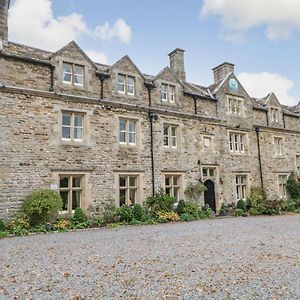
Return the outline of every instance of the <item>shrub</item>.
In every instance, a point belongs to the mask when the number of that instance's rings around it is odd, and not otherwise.
[[[285,210],[292,212],[295,211],[296,207],[297,209],[297,203],[293,200],[295,199],[288,199],[287,201],[286,199],[285,206]]]
[[[251,189],[250,196],[247,200],[247,203],[249,211],[252,210],[253,214],[254,212],[258,215],[264,214],[266,209],[266,196],[264,190],[259,187],[254,187],[252,188]]]
[[[204,219],[213,217],[214,214],[212,210],[208,204],[204,205],[200,210],[200,211],[199,215],[200,219]]]
[[[116,214],[121,222],[131,223],[134,218],[133,210],[132,207],[125,205],[123,205],[119,208],[117,208]]]
[[[16,218],[9,222],[6,226],[10,233],[17,235],[24,235],[28,233],[28,229],[30,228],[29,217],[24,214],[25,213],[20,213]]]
[[[238,216],[243,216],[244,212],[244,210],[239,208],[235,209],[235,215]]]
[[[300,197],[300,183],[298,181],[294,172],[292,172],[289,177],[287,181],[287,186],[286,184],[287,191],[289,195],[292,199],[295,199]]]
[[[224,209],[220,209],[219,214],[219,216],[227,216],[228,215],[228,211]]]
[[[161,218],[162,219],[168,221],[175,222],[180,220],[179,215],[175,212],[159,212],[157,213],[158,219],[159,222]]]
[[[264,212],[264,213],[268,215],[274,215],[281,214],[285,209],[286,205],[285,200],[280,199],[278,200],[267,200],[266,202],[266,206]]]
[[[240,199],[241,200],[238,200],[236,207],[237,209],[241,209],[244,213],[246,210],[246,205],[244,200]]]
[[[62,199],[57,192],[50,190],[42,189],[40,190],[36,190],[26,197],[22,205],[22,210],[25,214],[29,216],[31,225],[38,224],[47,221],[53,214],[58,213],[58,211],[62,209]]]
[[[69,220],[65,219],[61,219],[59,220],[55,223],[53,225],[53,229],[59,231],[66,231],[70,228],[70,224]]]
[[[184,213],[180,215],[180,220],[183,221],[188,222],[195,221],[195,218],[191,215],[187,213]]]
[[[3,220],[0,219],[0,231],[5,231],[6,229],[5,222],[4,224]]]
[[[133,216],[135,220],[141,221],[144,213],[143,207],[139,204],[135,204],[133,207],[132,212],[133,212]]]
[[[177,214],[180,215],[184,213],[184,211],[186,204],[184,200],[179,200],[176,210]]]
[[[146,202],[146,206],[149,211],[150,212],[154,214],[160,211],[171,211],[173,207],[175,202],[176,202],[176,198],[173,197],[164,193],[163,191],[159,191],[161,192],[157,193],[153,196],[147,198]]]
[[[250,216],[255,216],[259,215],[259,213],[256,208],[250,208],[249,211]]]
[[[187,198],[191,201],[198,201],[200,196],[203,192],[207,190],[207,189],[203,184],[198,182],[198,183],[193,184],[189,184],[185,190],[185,192],[184,192]]]
[[[200,219],[200,215],[201,211],[200,207],[195,203],[193,202],[187,202],[185,207],[184,209],[184,213],[187,214],[191,215],[194,219],[195,220],[196,220]]]
[[[82,209],[78,207],[75,210],[73,217],[73,220],[79,223],[82,223],[86,221],[86,217]]]
[[[3,238],[5,238],[8,234],[8,232],[6,231],[0,231],[0,239]]]

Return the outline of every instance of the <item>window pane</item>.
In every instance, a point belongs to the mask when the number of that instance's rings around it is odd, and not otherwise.
[[[82,127],[83,123],[83,117],[84,116],[80,115],[75,114],[74,119],[74,125],[80,127]]]
[[[120,120],[119,124],[120,130],[124,131],[123,130],[125,131],[126,129],[126,121],[124,120]]]
[[[136,189],[130,189],[129,192],[129,198],[128,205],[135,205],[136,201]]]
[[[135,133],[129,133],[129,143],[131,144],[135,144],[136,142],[136,137]]]
[[[71,114],[68,114],[64,113],[63,116],[62,121],[62,125],[66,125],[69,126],[71,125]]]
[[[63,71],[67,73],[72,73],[72,65],[67,63],[64,63],[63,66]]]
[[[203,172],[203,176],[206,177],[208,176],[208,169],[205,168],[201,171]]]
[[[170,185],[170,177],[168,176],[169,177],[165,177],[165,185],[168,186]]]
[[[171,195],[171,188],[166,187],[165,192],[167,195]]]
[[[74,83],[78,85],[83,85],[83,76],[81,76],[75,75],[74,78]]]
[[[119,197],[120,201],[119,205],[121,208],[121,206],[126,204],[126,190],[122,189],[119,191]]]
[[[179,177],[177,176],[173,176],[173,185],[175,186],[179,184]]]
[[[68,198],[69,192],[67,191],[60,191],[60,195],[63,201],[63,205],[62,210],[64,211],[68,210]]]
[[[79,177],[73,177],[73,179],[72,186],[75,187],[80,187],[81,185],[81,178]]]
[[[119,142],[121,143],[125,143],[126,141],[126,133],[124,132],[120,132],[119,135]]]
[[[132,187],[136,187],[136,177],[129,177],[129,186]]]
[[[173,191],[174,189],[174,195],[173,195],[178,201],[179,199],[179,187],[174,187]]]
[[[63,81],[67,82],[71,82],[72,80],[72,75],[67,73],[64,73],[63,80]]]
[[[174,137],[176,137],[176,127],[171,127],[171,135]]]
[[[75,75],[79,75],[83,76],[83,66],[80,66],[76,65],[75,68]]]
[[[74,210],[78,207],[80,207],[81,191],[73,191],[72,194],[72,210]]]
[[[121,177],[120,175],[119,180],[119,186],[121,187],[125,187],[126,185],[126,177]]]
[[[135,121],[129,121],[129,131],[131,132],[135,132]]]
[[[76,127],[75,129],[74,127],[74,139],[78,140],[82,140],[83,138],[83,129],[81,128]]]
[[[67,177],[60,177],[60,188],[68,188],[69,186],[69,178]]]
[[[66,139],[70,139],[71,135],[70,134],[70,127],[62,127],[62,138]]]

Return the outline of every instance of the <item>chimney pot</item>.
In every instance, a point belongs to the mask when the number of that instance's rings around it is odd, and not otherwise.
[[[215,85],[224,79],[225,79],[228,74],[232,72],[233,74],[234,70],[234,64],[226,62],[225,62],[221,64],[212,69],[213,70],[214,80]]]

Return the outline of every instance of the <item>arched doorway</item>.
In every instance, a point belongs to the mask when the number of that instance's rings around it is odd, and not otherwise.
[[[213,181],[211,180],[206,180],[204,183],[204,184],[207,189],[204,193],[204,200],[205,204],[208,204],[213,211],[216,212],[215,192],[215,185]]]

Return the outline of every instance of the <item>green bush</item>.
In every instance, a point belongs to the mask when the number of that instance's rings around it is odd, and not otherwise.
[[[266,201],[266,205],[265,209],[264,214],[271,215],[275,215],[280,214],[285,210],[286,206],[286,201],[281,199],[277,200],[268,200]]]
[[[141,221],[144,213],[143,207],[139,204],[135,204],[132,209],[134,219],[138,221]]]
[[[286,199],[285,206],[285,210],[292,212],[294,212],[297,207],[297,205],[296,201],[293,200],[295,199],[288,199],[287,201]]]
[[[243,216],[244,212],[244,210],[239,208],[235,209],[235,215],[238,216]]]
[[[6,229],[6,227],[4,221],[0,219],[0,231],[5,231]]]
[[[157,193],[153,196],[147,198],[146,201],[146,205],[147,209],[150,213],[155,214],[159,211],[171,211],[173,208],[175,202],[176,204],[176,198],[173,197],[164,193],[163,191],[159,191],[161,192]]]
[[[131,223],[133,221],[134,217],[133,211],[132,207],[125,205],[123,205],[119,208],[117,208],[116,214],[121,222]]]
[[[0,239],[3,238],[7,237],[8,233],[7,231],[0,231]]]
[[[31,224],[35,225],[49,220],[55,213],[62,209],[62,199],[60,195],[56,192],[51,190],[44,189],[40,189],[33,192],[26,197],[22,205],[22,210],[25,214],[29,216]]]
[[[257,209],[253,208],[250,208],[249,211],[250,216],[255,216],[259,215],[259,211],[258,213]]]
[[[82,223],[86,221],[86,217],[82,209],[78,207],[75,210],[73,217],[73,220],[79,223]]]
[[[236,207],[238,209],[242,210],[244,213],[246,210],[246,205],[244,200],[240,199],[241,200],[238,200]]]
[[[209,205],[207,204],[205,205],[200,209],[199,218],[202,219],[212,218],[213,216],[213,212]]]
[[[116,212],[117,209],[115,205],[115,201],[112,199],[108,199],[104,206],[103,219],[104,224],[112,223],[117,221],[117,217]]]
[[[188,222],[195,221],[195,218],[191,215],[188,213],[184,213],[180,215],[180,220],[183,221]]]
[[[289,195],[292,199],[300,198],[300,183],[297,179],[295,173],[292,172],[289,177],[287,181],[287,186],[286,184],[287,191]]]
[[[182,200],[179,200],[176,210],[177,214],[180,215],[184,213],[184,210],[186,205],[185,201],[181,199]]]
[[[193,220],[197,220],[200,219],[200,215],[201,211],[200,207],[195,203],[193,202],[187,202],[185,207],[184,209],[184,213],[190,215],[195,219]]]
[[[256,213],[256,215],[260,215],[265,213],[266,207],[266,196],[264,190],[259,187],[252,187],[251,190],[249,198],[247,200],[247,205],[250,212],[251,209],[253,213]]]

